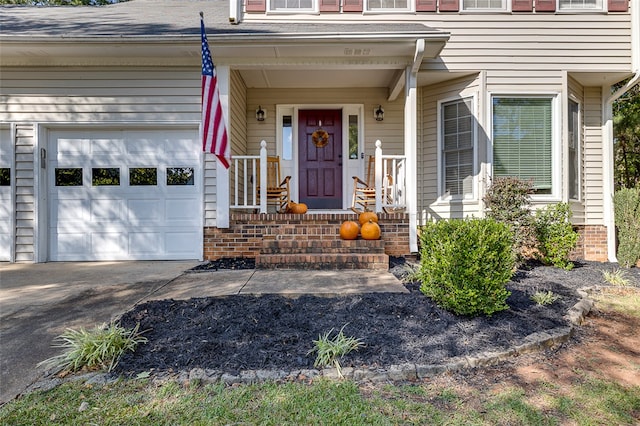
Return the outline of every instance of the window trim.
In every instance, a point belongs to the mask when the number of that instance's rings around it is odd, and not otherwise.
[[[552,186],[550,194],[532,194],[531,197],[533,202],[560,202],[562,191],[562,119],[561,92],[488,92],[487,100],[488,104],[487,109],[487,163],[488,167],[487,174],[490,182],[493,178],[494,172],[494,164],[493,157],[494,151],[493,130],[493,102],[494,98],[521,98],[525,99],[536,98],[544,98],[551,99],[551,105],[552,109],[551,114],[552,136],[551,159],[551,184]]]
[[[583,110],[582,103],[572,95],[568,97],[566,110],[567,118],[567,182],[568,186],[567,191],[567,198],[572,201],[582,201],[582,171],[583,163],[582,159],[583,145],[583,128],[582,124],[583,116]],[[572,198],[569,179],[569,171],[571,166],[569,152],[569,134],[571,130],[569,127],[569,119],[571,110],[568,106],[572,103],[576,104],[578,109],[577,119],[578,121],[578,133],[576,153],[577,167],[577,198]]]
[[[476,202],[478,199],[478,165],[479,161],[478,156],[478,135],[480,127],[478,120],[478,93],[464,94],[439,99],[437,103],[437,175],[437,202]],[[445,182],[444,149],[444,143],[442,122],[443,114],[442,108],[446,104],[464,100],[471,99],[472,103],[472,115],[473,121],[472,126],[473,132],[472,151],[473,162],[472,169],[473,176],[472,191],[470,196],[460,195],[446,195],[444,186]]]

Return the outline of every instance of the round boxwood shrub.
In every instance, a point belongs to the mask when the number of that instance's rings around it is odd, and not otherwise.
[[[421,229],[420,240],[421,264],[419,274],[422,292],[440,306],[459,315],[468,315],[491,314],[508,308],[506,301],[510,293],[506,288],[506,284],[512,276],[515,264],[515,258],[513,250],[513,235],[508,225],[489,218],[464,220],[444,220],[428,224]]]

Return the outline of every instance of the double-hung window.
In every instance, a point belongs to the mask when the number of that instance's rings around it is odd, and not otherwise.
[[[314,0],[269,0],[269,11],[290,12],[296,12],[303,11],[307,12],[311,11],[315,11],[315,7]]]
[[[441,103],[440,119],[441,139],[440,147],[441,151],[441,196],[463,199],[472,199],[474,194],[474,149],[475,141],[473,105],[473,98],[465,98]]]
[[[580,199],[580,170],[581,166],[580,161],[581,132],[580,117],[580,111],[579,104],[573,100],[569,100],[568,107],[568,182],[569,198],[575,200]]]
[[[585,11],[583,10],[603,11],[603,0],[559,0],[559,10],[578,10]]]
[[[367,0],[367,11],[410,11],[412,2],[408,0]]]
[[[536,194],[553,194],[553,152],[554,131],[553,108],[554,98],[550,96],[526,97],[494,96],[492,100],[493,177],[515,177],[525,180],[531,180]]]
[[[463,0],[462,5],[463,10],[468,11],[502,11],[506,10],[507,6],[507,0]]]

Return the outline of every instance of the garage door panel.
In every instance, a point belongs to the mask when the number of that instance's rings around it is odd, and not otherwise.
[[[49,154],[50,246],[51,260],[196,259],[202,257],[202,161],[197,130],[125,130],[113,131],[105,130],[59,130],[52,132],[49,142]],[[73,170],[66,171],[61,186],[55,186],[55,167],[82,169],[82,183],[78,177],[72,178]],[[171,179],[167,180],[167,170],[171,170]]]
[[[148,225],[151,223],[161,223],[162,219],[162,209],[163,201],[159,199],[131,200],[131,198],[128,202],[127,214],[129,223],[136,224]]]
[[[160,254],[164,251],[163,236],[162,232],[132,232],[128,234],[129,249],[132,254],[137,255],[156,255]]]
[[[122,223],[123,215],[123,207],[124,201],[119,199],[111,198],[106,199],[94,199],[90,201],[90,221],[93,223],[102,222],[119,224]]]

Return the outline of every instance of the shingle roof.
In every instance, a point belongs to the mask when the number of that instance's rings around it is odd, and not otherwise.
[[[419,23],[409,23],[297,22],[243,22],[233,26],[229,21],[229,0],[132,0],[127,2],[98,7],[41,7],[7,6],[0,7],[0,25],[3,37],[48,36],[68,38],[97,37],[199,37],[199,11],[204,12],[206,26],[209,37],[258,35],[313,34],[351,35],[356,34],[418,34],[425,33],[436,34],[440,33]]]

